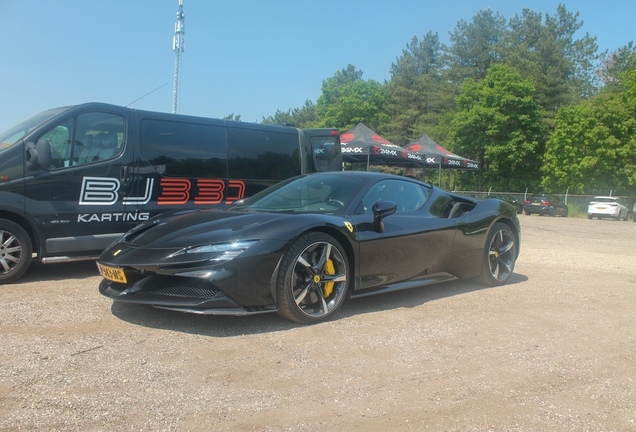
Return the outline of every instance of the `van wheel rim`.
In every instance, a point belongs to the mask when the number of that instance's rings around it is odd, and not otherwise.
[[[22,258],[22,246],[16,236],[9,232],[0,230],[0,271],[2,275],[7,274],[14,270],[19,264]]]

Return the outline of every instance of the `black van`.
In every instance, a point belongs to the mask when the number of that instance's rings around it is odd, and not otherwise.
[[[195,207],[224,208],[281,180],[303,173],[342,170],[342,160],[338,129],[298,129],[293,127],[266,125],[144,111],[100,103],[88,103],[45,111],[0,134],[0,284],[15,281],[24,273],[34,256],[44,263],[95,259],[107,245],[138,223],[170,209]]]

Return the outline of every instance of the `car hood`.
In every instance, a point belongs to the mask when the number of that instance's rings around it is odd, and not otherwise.
[[[285,220],[292,219],[296,222],[300,222],[299,217],[309,223],[312,218],[306,218],[314,215],[301,215],[213,210],[201,210],[182,214],[165,215],[141,225],[129,232],[123,237],[122,241],[133,247],[172,249],[221,242],[244,240],[289,240],[290,236],[289,230],[282,229],[288,225]]]

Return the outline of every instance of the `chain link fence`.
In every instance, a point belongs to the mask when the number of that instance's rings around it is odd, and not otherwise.
[[[594,197],[601,195],[578,195],[551,193],[568,205],[569,213],[574,216],[587,214],[587,207]],[[527,193],[509,192],[502,192],[490,190],[486,192],[482,191],[481,193],[473,191],[454,191],[457,193],[471,197],[485,198],[489,195],[507,195],[512,197],[521,203],[523,203],[528,196],[533,195],[533,192],[529,191]],[[636,197],[620,196],[612,195],[621,199],[623,203],[628,209],[628,213],[633,219],[633,208],[636,201]]]

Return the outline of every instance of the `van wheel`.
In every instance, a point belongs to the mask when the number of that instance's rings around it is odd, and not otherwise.
[[[12,283],[22,276],[29,266],[31,262],[32,248],[33,248],[31,240],[25,230],[21,227],[13,222],[4,219],[0,219],[0,284]]]

